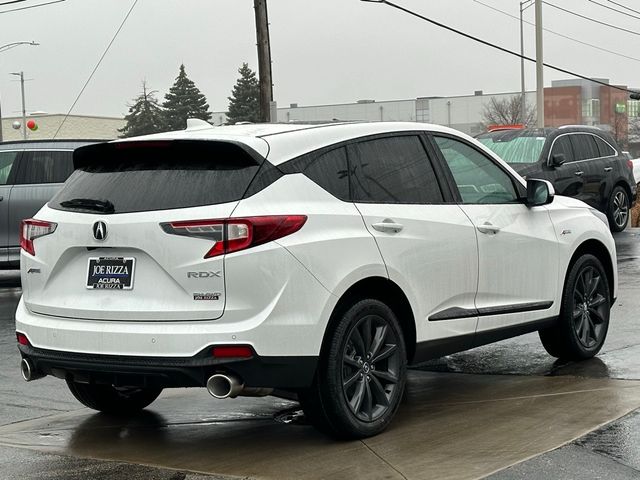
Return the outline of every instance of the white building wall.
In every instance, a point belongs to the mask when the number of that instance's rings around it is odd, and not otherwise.
[[[117,130],[124,127],[126,121],[122,118],[70,115],[64,123],[55,139],[101,139],[108,140],[117,138],[122,134]],[[27,138],[33,140],[52,139],[63,120],[65,115],[55,115],[46,115],[28,116],[27,120],[32,119],[37,122],[38,130],[34,131],[27,130]],[[22,117],[2,118],[2,132],[4,141],[22,140],[22,130],[14,130],[11,125],[16,121],[22,122]]]

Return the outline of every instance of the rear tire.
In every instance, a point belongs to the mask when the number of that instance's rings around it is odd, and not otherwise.
[[[607,277],[600,261],[594,255],[586,254],[578,258],[569,270],[565,282],[560,315],[556,326],[539,331],[540,338],[544,347],[549,354],[557,358],[569,360],[582,360],[591,358],[599,352],[603,345],[608,331],[610,311],[610,292]]]
[[[87,407],[96,410],[107,413],[120,414],[129,414],[142,410],[153,402],[162,392],[162,388],[136,387],[114,387],[110,385],[84,384],[67,380],[67,384],[71,392],[78,401]]]
[[[390,423],[400,405],[406,382],[406,349],[402,331],[394,313],[386,304],[374,299],[366,299],[357,302],[344,312],[339,320],[327,334],[326,344],[320,359],[313,385],[308,389],[299,393],[299,399],[308,420],[321,431],[337,438],[354,439],[372,436],[382,432]]]
[[[631,203],[626,189],[619,185],[613,189],[610,197],[607,212],[611,232],[620,232],[624,230],[629,222],[629,218]]]

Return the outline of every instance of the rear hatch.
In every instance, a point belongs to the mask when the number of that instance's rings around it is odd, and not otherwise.
[[[24,300],[28,308],[35,313],[85,319],[134,321],[215,319],[223,315],[225,302],[224,257],[216,247],[224,241],[220,221],[228,218],[256,175],[264,159],[253,150],[239,144],[215,141],[177,141],[129,142],[94,145],[77,150],[74,159],[76,170],[62,189],[35,218],[56,223],[54,232],[33,239],[35,255],[23,254]]]

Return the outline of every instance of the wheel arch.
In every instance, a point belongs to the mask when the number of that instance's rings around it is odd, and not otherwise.
[[[343,293],[332,312],[324,333],[321,349],[322,356],[328,347],[328,334],[338,321],[341,314],[357,301],[367,298],[376,299],[384,303],[393,310],[400,324],[405,341],[407,352],[407,359],[410,364],[415,354],[416,346],[416,332],[415,317],[410,303],[407,297],[400,287],[393,281],[383,277],[367,277],[356,282]]]
[[[580,244],[573,254],[566,270],[565,275],[565,281],[570,270],[580,256],[587,254],[594,255],[602,264],[605,270],[609,286],[611,298],[610,300],[613,302],[615,293],[614,284],[614,269],[610,253],[604,244],[597,240],[593,239],[589,239]]]

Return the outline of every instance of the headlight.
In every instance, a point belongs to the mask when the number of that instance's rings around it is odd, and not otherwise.
[[[593,215],[599,219],[609,228],[609,224],[607,216],[603,213],[598,210],[591,208],[589,208],[589,210]]]

